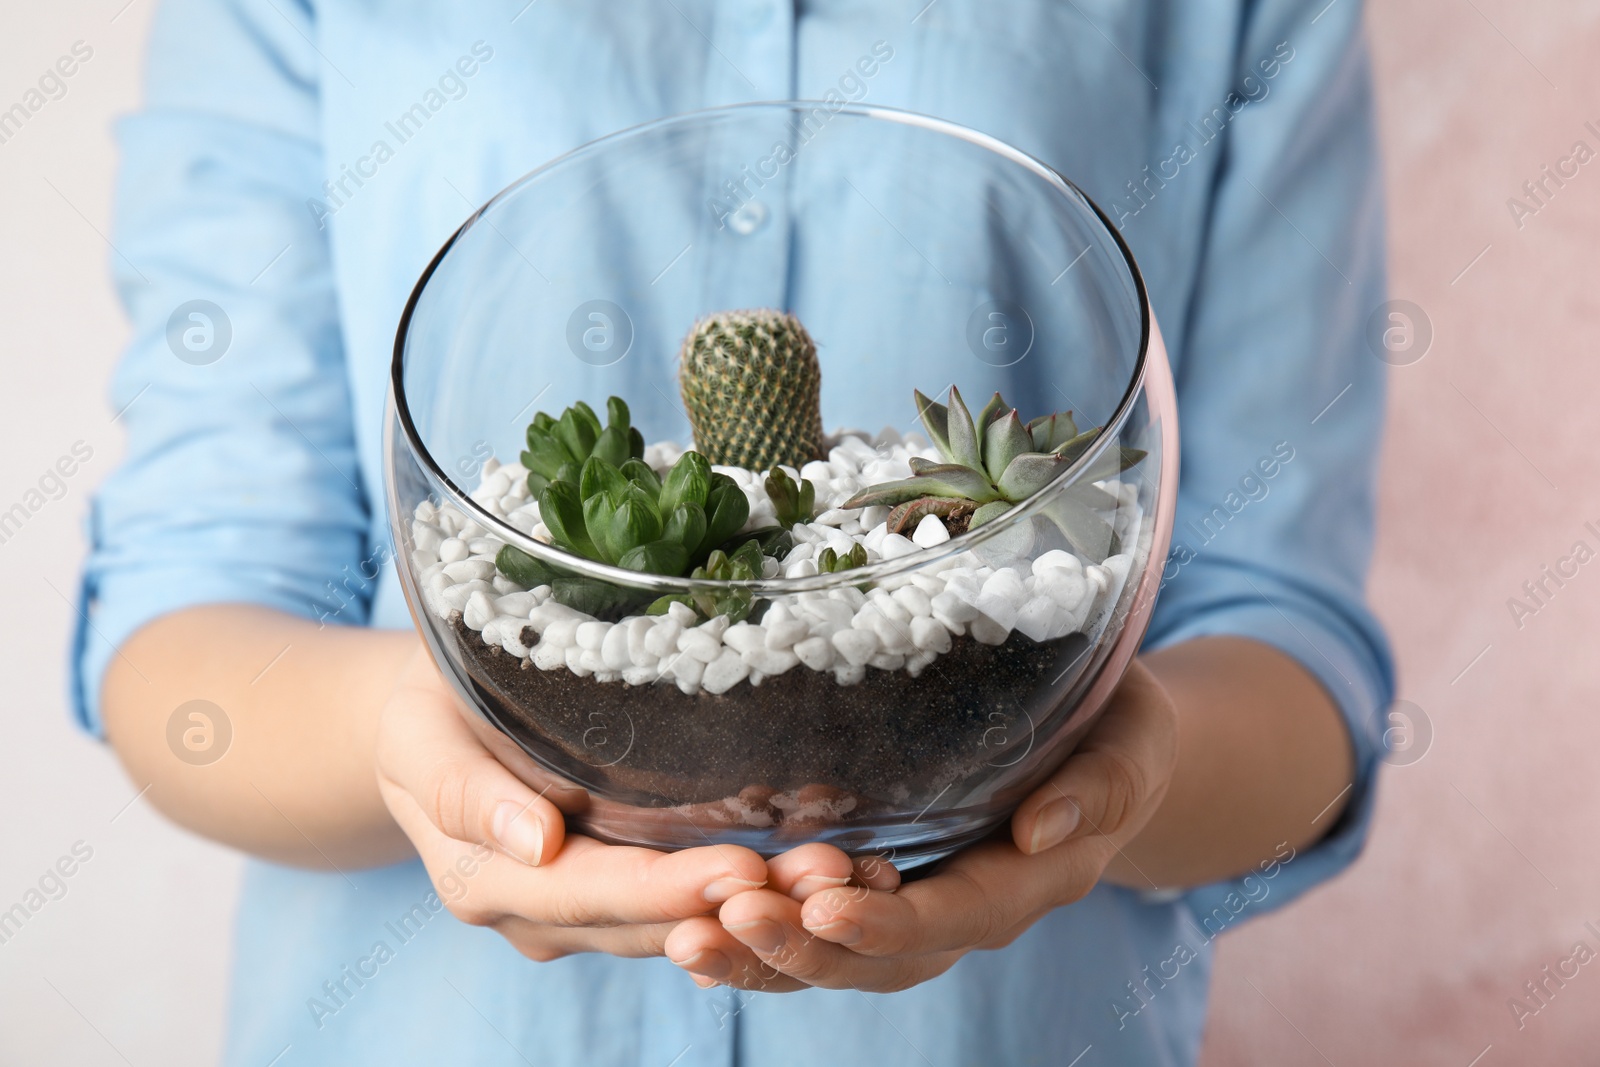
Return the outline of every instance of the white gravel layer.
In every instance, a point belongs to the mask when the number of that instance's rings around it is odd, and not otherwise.
[[[904,670],[915,677],[962,635],[993,646],[1003,643],[1014,629],[1037,641],[1098,630],[1126,583],[1132,557],[1122,554],[1088,561],[1046,539],[1058,538],[1048,521],[1033,520],[1041,535],[1027,527],[909,574],[890,578],[866,594],[853,586],[794,594],[771,602],[759,623],[699,620],[689,607],[675,603],[666,614],[604,622],[552,600],[548,586],[527,590],[495,571],[494,556],[504,544],[454,507],[419,503],[412,526],[411,560],[428,610],[447,623],[455,617],[531,669],[571,671],[579,676],[642,686],[671,680],[684,692],[723,693],[744,680],[753,685],[795,668],[832,672],[840,685],[859,683],[867,669]],[[843,509],[839,505],[867,485],[909,477],[911,457],[938,458],[922,437],[886,430],[875,439],[851,430],[836,437],[827,459],[788,472],[814,482],[818,515],[793,529],[795,546],[782,563],[768,559],[766,578],[816,575],[816,556],[829,547],[842,556],[861,543],[870,563],[925,552],[951,539],[942,522],[930,515],[908,537],[886,531],[887,508]],[[521,466],[488,458],[471,497],[486,510],[538,540],[551,541]],[[1123,545],[1137,544],[1141,516],[1135,485],[1114,480],[1097,483],[1120,501],[1108,518]],[[718,466],[744,489],[751,505],[747,531],[777,522],[759,473]],[[663,474],[684,450],[677,444],[648,445],[644,460]]]

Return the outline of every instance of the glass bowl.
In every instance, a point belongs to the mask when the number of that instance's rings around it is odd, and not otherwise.
[[[396,335],[384,476],[400,578],[415,622],[483,742],[516,774],[559,804],[573,829],[606,841],[667,849],[734,842],[770,856],[810,840],[889,857],[904,870],[932,862],[989,833],[1063,760],[1094,722],[1143,639],[1170,537],[1178,467],[1174,392],[1164,350],[1136,264],[1106,216],[1076,187],[1041,162],[984,134],[915,114],[874,107],[798,102],[718,108],[666,119],[598,139],[526,175],[479,208],[439,252],[413,290]],[[1052,484],[992,522],[938,544],[880,538],[865,567],[813,574],[824,541],[880,518],[869,511],[796,532],[798,554],[754,581],[720,582],[648,575],[570,556],[537,538],[517,457],[534,410],[623,397],[658,466],[689,442],[675,379],[680,339],[699,318],[727,308],[791,310],[817,340],[829,458],[803,468],[838,493],[931,452],[918,433],[912,388],[937,396],[952,382],[972,399],[1002,390],[1028,418],[1067,409],[1102,433]],[[681,608],[662,616],[575,620],[492,567],[500,545],[628,591],[638,604],[664,595],[740,598],[749,616],[731,627]],[[1045,515],[1067,498],[1091,501],[1111,533],[1100,545],[1069,542]],[[834,428],[884,425],[878,434]]]

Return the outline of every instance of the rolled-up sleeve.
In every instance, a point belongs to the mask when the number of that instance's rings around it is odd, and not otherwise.
[[[336,579],[362,556],[370,516],[355,453],[349,393],[327,242],[307,204],[324,180],[317,139],[319,66],[309,5],[295,0],[168,0],[157,15],[150,49],[145,108],[121,123],[113,271],[132,326],[132,338],[113,381],[111,403],[126,434],[126,457],[93,500],[71,686],[77,717],[86,730],[100,732],[100,684],[119,647],[137,628],[165,613],[204,603],[245,602],[352,623],[364,622],[365,603]]]
[[[1384,366],[1367,344],[1365,323],[1385,298],[1383,218],[1367,55],[1360,27],[1360,6],[1267,0],[1252,6],[1242,35],[1239,77],[1270,86],[1269,94],[1243,107],[1227,128],[1224,161],[1216,174],[1211,219],[1178,367],[1183,462],[1173,547],[1147,648],[1213,634],[1254,638],[1291,656],[1320,681],[1346,718],[1355,757],[1355,780],[1341,817],[1320,816],[1327,836],[1292,859],[1271,856],[1251,879],[1205,886],[1186,894],[1195,914],[1245,917],[1281,905],[1350,864],[1365,840],[1382,746],[1381,716],[1392,697],[1393,671],[1386,639],[1363,599],[1373,534],[1375,467],[1383,416]],[[1263,77],[1262,61],[1278,63],[1275,77]]]

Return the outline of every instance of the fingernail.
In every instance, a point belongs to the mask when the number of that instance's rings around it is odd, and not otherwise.
[[[693,982],[701,989],[706,990],[717,987],[720,983],[713,979],[704,976],[691,974],[690,976]]]
[[[732,877],[725,877],[708,884],[704,891],[704,898],[711,903],[722,903],[739,893],[762,887],[765,881],[753,881]]]
[[[503,851],[527,865],[538,866],[544,838],[542,823],[527,807],[512,801],[503,801],[496,808],[492,821],[492,827],[496,840]]]
[[[731,975],[733,967],[731,960],[718,949],[703,950],[686,960],[674,960],[673,963],[695,974],[714,980],[724,979]]]
[[[1076,804],[1065,798],[1052,801],[1040,809],[1036,817],[1030,854],[1035,854],[1053,847],[1066,840],[1079,824],[1080,812]]]
[[[735,934],[739,939],[757,952],[768,954],[777,952],[785,943],[785,937],[781,927],[775,922],[763,919],[726,927],[729,931]]]
[[[800,899],[808,898],[814,894],[828,889],[845,887],[851,880],[847,877],[828,877],[817,875],[808,875],[799,879],[792,888],[789,895],[793,898]]]
[[[862,928],[853,922],[840,919],[819,926],[805,925],[808,930],[823,937],[830,942],[847,946],[859,943],[863,936]]]

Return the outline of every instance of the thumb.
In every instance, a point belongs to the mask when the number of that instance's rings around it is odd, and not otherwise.
[[[1032,856],[1067,841],[1089,836],[1110,837],[1139,824],[1164,792],[1177,757],[1177,715],[1171,698],[1147,668],[1135,660],[1099,722],[1062,766],[1019,807],[1012,820],[1013,841],[1021,851]]]

